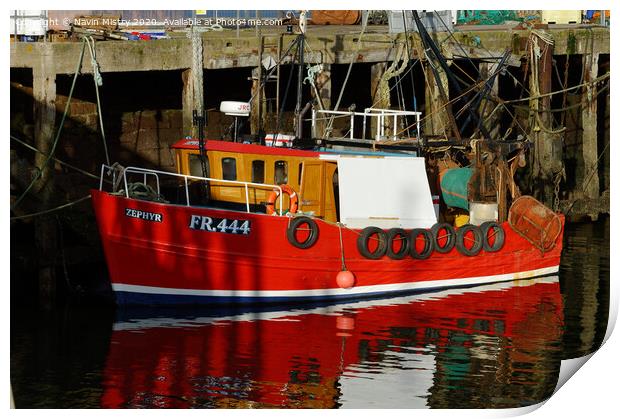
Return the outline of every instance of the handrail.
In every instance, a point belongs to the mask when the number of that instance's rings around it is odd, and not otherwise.
[[[395,110],[391,109],[369,108],[365,108],[365,112],[363,113],[382,113],[387,114],[408,115],[421,115],[422,113],[423,112],[415,111]]]
[[[344,115],[365,116],[363,115],[372,116],[378,116],[375,114],[380,114],[384,113],[386,114],[409,115],[421,115],[423,112],[411,111],[395,110],[387,109],[371,108],[367,108],[362,112],[348,111],[326,110],[316,110],[317,113],[331,114],[340,115]]]
[[[245,190],[246,206],[246,212],[250,214],[249,191],[249,187],[262,188],[267,188],[279,191],[279,198],[280,204],[279,215],[283,216],[283,195],[282,188],[278,185],[220,179],[196,176],[162,171],[158,170],[135,167],[130,166],[123,170],[123,180],[125,188],[125,197],[129,198],[126,173],[142,174],[146,175],[151,174],[155,176],[157,184],[157,193],[160,194],[160,186],[158,174],[166,175],[184,179],[184,185],[186,197],[186,206],[190,206],[188,180],[207,181],[243,186]],[[111,167],[104,164],[102,166],[100,184],[99,190],[103,190],[103,177],[106,168],[111,169]]]
[[[102,191],[103,189],[103,182],[104,174],[106,167],[109,168],[109,166],[103,164],[101,168],[100,179],[99,186],[99,190]]]
[[[354,141],[354,120],[355,116],[359,116],[363,117],[363,122],[362,139],[365,139],[367,122],[367,117],[373,118],[377,118],[377,131],[375,136],[375,140],[379,140],[385,137],[385,121],[386,117],[393,117],[392,140],[397,141],[397,136],[398,116],[415,116],[416,120],[416,127],[417,137],[419,140],[420,134],[420,120],[421,112],[413,111],[398,110],[374,108],[367,108],[363,112],[328,110],[323,110],[313,109],[312,114],[312,129],[313,137],[316,137],[316,130],[317,114],[330,114],[335,115],[350,116],[349,138]]]

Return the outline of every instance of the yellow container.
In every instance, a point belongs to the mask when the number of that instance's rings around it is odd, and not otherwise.
[[[582,14],[581,10],[541,10],[541,17],[542,23],[553,24],[565,24],[576,23],[578,24],[582,22]]]
[[[459,214],[461,215],[456,215],[455,218],[454,223],[457,228],[462,226],[468,223],[469,221],[469,215],[465,214]]]

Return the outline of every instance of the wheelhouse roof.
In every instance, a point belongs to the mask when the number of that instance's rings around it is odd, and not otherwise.
[[[315,151],[293,149],[282,147],[272,147],[254,144],[249,144],[215,140],[205,140],[205,149],[208,151],[218,151],[238,153],[249,154],[273,155],[306,157],[319,157],[320,153]],[[199,150],[199,139],[187,138],[179,141],[170,147],[176,149]]]
[[[330,160],[338,158],[340,155],[365,156],[370,157],[387,156],[410,157],[415,157],[415,154],[405,153],[351,150],[352,151],[320,149],[319,151],[294,149],[285,147],[277,147],[217,140],[205,140],[205,149],[208,151],[219,151],[236,153],[269,155],[284,156],[307,157],[315,157]],[[170,147],[174,149],[199,150],[199,140],[194,138],[186,138],[177,142]]]

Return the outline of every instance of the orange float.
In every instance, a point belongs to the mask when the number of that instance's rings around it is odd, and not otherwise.
[[[283,193],[286,193],[289,197],[290,203],[290,207],[288,212],[292,214],[296,213],[298,208],[298,197],[296,193],[291,186],[286,184],[284,185],[279,185]],[[268,215],[275,215],[275,203],[278,198],[280,194],[280,190],[274,189],[269,196],[266,206],[266,210]]]

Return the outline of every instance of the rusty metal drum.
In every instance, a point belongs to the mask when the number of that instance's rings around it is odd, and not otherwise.
[[[562,223],[559,215],[531,196],[524,195],[516,199],[509,210],[508,219],[510,226],[519,234],[543,252],[551,250],[555,245],[557,238],[560,234],[562,229]]]

